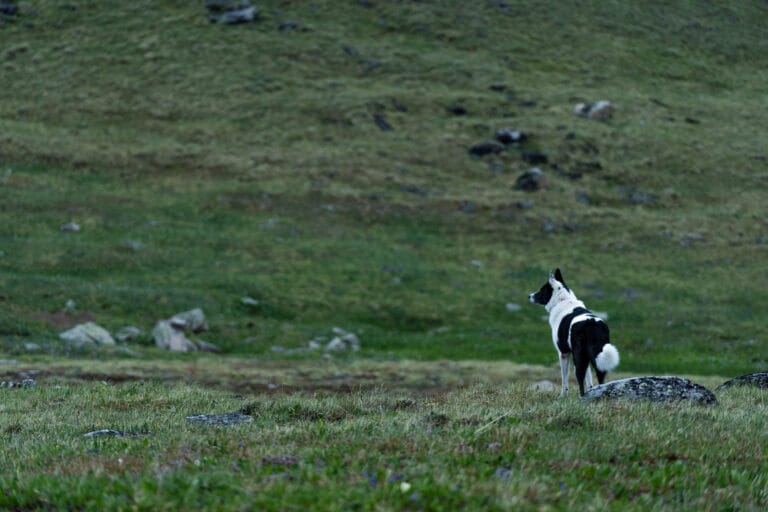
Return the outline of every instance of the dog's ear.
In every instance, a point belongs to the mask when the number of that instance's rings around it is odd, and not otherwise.
[[[555,271],[554,278],[558,281],[564,285],[565,285],[565,283],[561,272],[559,268],[558,267]]]

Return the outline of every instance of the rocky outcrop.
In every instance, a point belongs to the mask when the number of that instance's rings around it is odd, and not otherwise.
[[[657,403],[687,401],[702,405],[713,405],[717,403],[717,399],[711,391],[687,379],[677,377],[664,376],[660,377],[638,377],[619,380],[606,383],[593,388],[585,393],[582,397],[582,401],[592,401],[612,399],[647,400]]]
[[[715,391],[720,391],[735,386],[748,386],[763,389],[768,389],[768,372],[761,372],[744,375],[727,381],[716,388]]]

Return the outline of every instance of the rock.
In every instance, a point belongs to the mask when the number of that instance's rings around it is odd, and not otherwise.
[[[542,152],[538,151],[522,151],[522,159],[526,162],[533,165],[540,164],[544,164],[548,162],[548,156]]]
[[[88,322],[78,325],[60,334],[59,337],[63,340],[70,342],[73,347],[78,349],[96,347],[94,346],[115,345],[115,341],[109,332],[105,329],[93,322]]]
[[[720,391],[735,386],[749,386],[761,389],[768,389],[768,372],[759,372],[745,375],[729,380],[717,387],[714,391]]]
[[[530,389],[537,391],[542,391],[546,392],[548,391],[552,391],[556,389],[556,385],[552,381],[548,380],[542,380],[535,383],[531,384]]]
[[[360,348],[360,342],[358,337],[356,334],[348,332],[338,327],[334,327],[332,331],[336,336],[327,344],[325,350],[326,352],[351,350],[352,351],[358,351]]]
[[[157,347],[177,352],[183,352],[196,351],[197,347],[192,341],[187,338],[183,330],[175,328],[170,321],[164,320],[158,322],[152,332],[153,337]]]
[[[392,131],[392,126],[388,122],[383,115],[379,114],[374,114],[373,117],[374,123],[383,131]]]
[[[92,431],[85,434],[82,436],[89,438],[109,436],[116,437],[122,437],[126,436],[126,433],[122,431],[111,429],[102,429],[100,430]]]
[[[36,387],[36,381],[30,378],[26,378],[20,381],[0,381],[0,388],[27,388]]]
[[[18,363],[18,361],[14,359],[0,359],[0,366],[7,365],[17,365]]]
[[[257,7],[251,5],[248,0],[244,0],[240,2],[233,0],[206,0],[205,6],[208,10],[210,14],[209,21],[213,23],[236,24],[248,23],[253,21],[259,16],[259,11]]]
[[[135,341],[143,336],[144,332],[140,329],[136,327],[132,326],[125,326],[116,331],[115,337],[118,341],[123,342]]]
[[[60,231],[65,232],[79,232],[81,229],[80,225],[74,222],[70,222],[64,224],[60,226]]]
[[[32,352],[41,350],[41,346],[38,344],[29,342],[24,344],[25,351],[26,350]]]
[[[513,130],[508,128],[498,129],[495,135],[496,140],[506,145],[513,144],[519,144],[523,142],[527,139],[527,135],[519,130]]]
[[[688,401],[702,405],[716,405],[717,400],[712,392],[702,386],[683,378],[667,376],[660,377],[636,377],[609,382],[595,387],[585,393],[581,400],[586,401],[594,401],[606,399],[613,399],[648,400],[655,403],[662,403]]]
[[[0,15],[15,16],[18,14],[18,8],[15,2],[0,2]]]
[[[594,103],[579,103],[574,106],[574,113],[579,116],[590,119],[603,120],[610,118],[613,114],[613,107],[610,101],[606,100],[601,100]]]
[[[196,425],[209,426],[228,426],[253,422],[253,417],[239,412],[231,412],[233,413],[213,414],[204,414],[188,416],[184,419],[188,422]]]
[[[260,303],[258,300],[253,298],[249,296],[245,296],[241,298],[241,304],[251,307],[257,307]]]
[[[547,180],[546,175],[540,168],[535,167],[518,177],[513,188],[516,190],[535,191],[545,187]]]
[[[505,146],[499,142],[495,141],[485,141],[487,142],[480,143],[470,147],[469,152],[472,155],[481,157],[490,154],[496,154],[505,150]]]
[[[510,312],[518,312],[522,310],[522,306],[518,304],[514,303],[507,303],[505,306],[506,310]]]
[[[174,315],[169,321],[176,328],[188,333],[190,332],[195,333],[201,332],[207,330],[208,328],[204,312],[199,307],[191,310]]]
[[[464,106],[460,105],[453,105],[449,107],[448,106],[448,111],[455,115],[460,116],[466,115],[467,114],[467,110]]]

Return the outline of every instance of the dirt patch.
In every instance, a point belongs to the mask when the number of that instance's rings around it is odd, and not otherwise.
[[[57,330],[66,330],[76,325],[94,320],[95,316],[89,311],[58,311],[54,312],[42,312],[32,315],[34,319],[40,322],[45,323]]]

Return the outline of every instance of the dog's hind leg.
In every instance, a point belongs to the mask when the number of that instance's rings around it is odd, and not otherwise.
[[[580,395],[583,396],[585,392],[585,378],[589,371],[589,362],[583,360],[583,358],[574,357],[574,363],[576,376],[580,391]],[[591,386],[591,375],[589,378]]]
[[[560,356],[560,361],[562,384],[562,390],[560,396],[561,398],[566,396],[569,389],[568,386],[568,382],[570,362],[570,354],[568,353],[565,354],[561,353]]]
[[[592,389],[593,387],[592,374],[589,365],[587,365],[587,367],[585,377],[585,384],[586,390]]]

